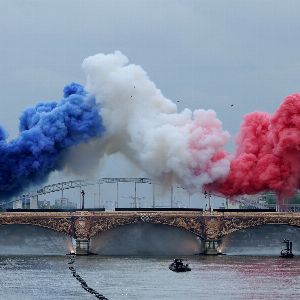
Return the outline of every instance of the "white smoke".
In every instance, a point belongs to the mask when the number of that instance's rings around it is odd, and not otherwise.
[[[228,175],[230,162],[223,149],[229,137],[228,132],[222,130],[222,126],[214,111],[197,110],[193,112],[187,108],[178,114],[176,104],[163,96],[161,92],[149,78],[146,73],[140,66],[129,64],[126,56],[118,51],[109,55],[99,54],[86,58],[83,63],[83,68],[86,74],[87,81],[86,88],[88,92],[94,95],[101,106],[101,114],[107,131],[105,137],[92,144],[93,149],[98,148],[97,155],[99,159],[102,155],[119,152],[123,154],[143,170],[154,180],[166,183],[176,183],[191,190],[201,189],[202,185],[224,178]]]

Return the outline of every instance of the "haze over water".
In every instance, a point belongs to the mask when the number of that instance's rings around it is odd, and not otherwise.
[[[300,277],[300,259],[287,260],[276,257],[230,256],[207,257],[201,256],[187,257],[193,271],[186,273],[176,273],[169,271],[168,266],[172,257],[107,257],[92,256],[88,257],[77,257],[75,263],[78,274],[93,288],[111,300],[128,299],[132,300],[169,299],[176,300],[187,299],[191,300],[202,299],[287,299],[299,299],[300,295],[299,281]],[[0,261],[0,281],[1,299],[13,300],[20,299],[26,300],[43,299],[97,299],[81,288],[80,284],[72,277],[67,264],[68,259],[63,256],[1,256]]]

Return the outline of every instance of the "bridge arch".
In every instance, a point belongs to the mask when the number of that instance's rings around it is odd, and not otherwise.
[[[165,225],[186,231],[205,241],[204,234],[204,224],[203,220],[198,217],[188,218],[180,216],[165,217],[165,216],[146,214],[140,214],[138,215],[133,215],[130,217],[127,216],[123,217],[122,216],[111,218],[91,218],[90,233],[90,238],[91,238],[100,233],[117,228],[123,226],[134,224],[142,224]]]
[[[72,238],[74,236],[72,222],[71,218],[44,218],[46,217],[40,218],[28,217],[24,215],[25,216],[18,216],[7,218],[0,218],[0,226],[5,225],[30,225],[45,228],[50,229],[54,231],[62,233]]]
[[[181,227],[166,225],[168,224],[144,222],[137,222],[117,226],[105,231],[98,231],[90,240],[90,252],[93,253],[103,255],[185,255],[190,255],[202,253],[204,246],[204,242],[195,234]]]
[[[235,231],[223,237],[220,241],[219,247],[222,252],[227,254],[240,255],[274,255],[278,256],[284,244],[282,243],[284,239],[290,239],[293,243],[293,252],[298,255],[300,252],[300,227],[286,224],[273,224],[267,223],[265,224],[249,227]]]
[[[64,232],[60,232],[43,226],[38,226],[30,224],[11,223],[9,224],[0,224],[0,255],[5,255],[62,255],[73,249],[72,238]]]
[[[286,225],[300,228],[300,219],[298,218],[279,218],[270,220],[270,218],[261,217],[253,218],[244,218],[240,217],[242,218],[233,218],[230,220],[226,220],[225,218],[221,224],[220,232],[219,234],[219,238],[222,238],[236,231],[242,230],[250,228],[254,228],[258,226],[267,225]]]

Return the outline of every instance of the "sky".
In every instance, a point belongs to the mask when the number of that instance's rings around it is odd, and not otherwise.
[[[299,15],[300,11],[300,2],[296,0],[279,1],[275,0],[228,1],[152,0],[103,1],[99,0],[55,0],[51,1],[35,0],[0,0],[0,68],[1,98],[0,123],[9,133],[11,139],[18,134],[19,116],[24,109],[42,100],[61,99],[63,86],[73,81],[85,84],[85,77],[81,65],[85,57],[99,53],[109,53],[119,50],[129,58],[130,63],[141,65],[165,96],[177,103],[179,112],[185,108],[195,109],[200,108],[215,110],[225,129],[233,136],[227,147],[229,151],[234,152],[234,139],[245,114],[255,111],[274,112],[285,96],[300,91],[300,41],[299,37],[300,27]],[[121,157],[113,156],[105,160],[99,169],[98,177],[119,177],[146,176],[143,172],[135,168]],[[51,175],[48,184],[73,179],[72,175],[61,172]]]

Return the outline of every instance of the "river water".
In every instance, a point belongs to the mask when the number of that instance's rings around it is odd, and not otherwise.
[[[77,257],[74,266],[77,272],[87,283],[91,287],[111,300],[129,299],[133,300],[168,299],[177,300],[186,299],[190,300],[203,299],[244,299],[300,299],[300,258],[284,259],[274,256],[243,256],[225,255],[216,257],[200,256],[190,256],[186,258],[192,268],[192,272],[182,273],[174,273],[167,268],[173,257],[111,257],[97,256]],[[0,299],[6,300],[81,299],[97,299],[92,295],[86,292],[72,275],[69,269],[68,256],[9,256],[0,256]]]

